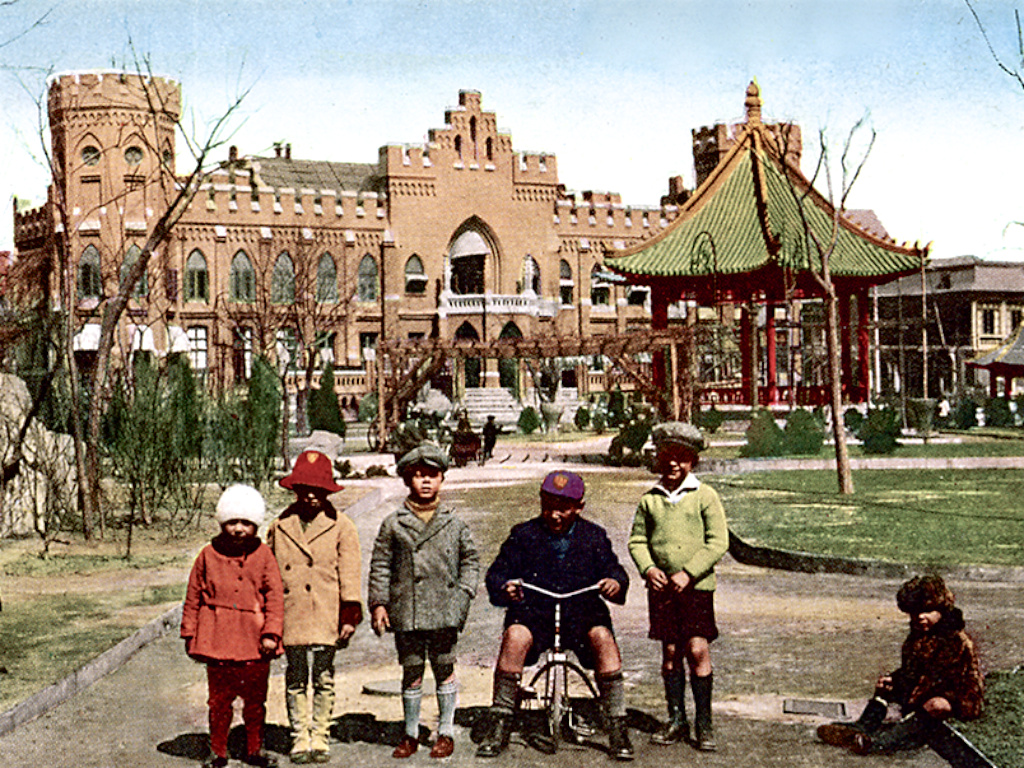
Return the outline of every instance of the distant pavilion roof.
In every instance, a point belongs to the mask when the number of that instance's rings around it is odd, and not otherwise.
[[[967,363],[973,367],[989,369],[999,375],[1006,373],[1015,376],[1024,375],[1024,323],[1021,323],[1001,346]]]
[[[752,82],[746,91],[747,122],[738,126],[734,143],[708,177],[681,207],[679,214],[660,234],[619,254],[607,256],[605,263],[610,269],[627,277],[631,283],[654,283],[653,277],[670,280],[681,293],[699,295],[713,288],[716,293],[734,293],[781,298],[787,285],[799,294],[820,293],[811,271],[813,250],[805,233],[804,218],[817,237],[827,243],[831,235],[834,209],[791,162],[782,161],[785,151],[772,127],[761,123],[759,86]],[[853,218],[866,221],[861,211],[856,217],[841,215],[837,243],[829,262],[834,280],[871,286],[919,270],[928,248],[900,246],[871,226],[875,233],[854,223]]]

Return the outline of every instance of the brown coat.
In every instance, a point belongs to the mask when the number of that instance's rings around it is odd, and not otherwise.
[[[243,552],[226,546],[224,537],[219,536],[199,552],[190,574],[180,630],[180,636],[190,640],[189,655],[203,661],[250,661],[262,658],[260,647],[262,635],[281,640],[283,620],[283,586],[277,564],[270,549],[257,539],[251,539]]]
[[[912,630],[902,646],[902,665],[893,675],[897,697],[903,709],[908,710],[922,706],[928,699],[939,696],[950,701],[955,717],[960,720],[971,720],[980,716],[983,706],[984,685],[974,644],[964,631],[964,622],[959,608],[943,608],[943,618],[933,631],[927,632]]]
[[[267,542],[277,558],[284,584],[284,646],[314,645],[333,645],[339,640],[341,624],[357,625],[362,619],[361,596],[361,555],[358,537],[354,524],[346,515],[340,514],[334,519],[321,512],[304,530],[299,516],[286,510],[268,529]]]

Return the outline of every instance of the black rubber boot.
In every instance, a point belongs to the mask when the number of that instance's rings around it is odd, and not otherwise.
[[[853,748],[854,752],[861,755],[874,754],[886,754],[906,749],[914,749],[922,746],[927,742],[930,729],[935,721],[929,716],[916,712],[912,712],[890,728],[880,730],[874,734],[860,734]]]
[[[661,745],[669,745],[689,740],[689,725],[687,719],[685,707],[685,679],[681,672],[671,674],[663,679],[668,713],[668,722],[651,736],[651,743]]]
[[[717,745],[714,734],[711,705],[713,684],[713,675],[702,677],[691,675],[691,686],[694,697],[695,709],[695,745],[698,750],[705,751],[717,751]]]
[[[503,710],[492,710],[489,714],[491,721],[487,730],[476,751],[477,757],[490,758],[499,756],[508,744],[511,736],[513,713]]]
[[[857,721],[850,722],[834,722],[820,726],[817,730],[818,737],[824,742],[828,744],[848,749],[854,749],[860,736],[872,734],[879,729],[887,713],[887,703],[877,697],[869,700]]]
[[[630,761],[634,759],[634,750],[630,740],[626,717],[611,717],[609,733],[609,751],[611,756],[618,761]]]

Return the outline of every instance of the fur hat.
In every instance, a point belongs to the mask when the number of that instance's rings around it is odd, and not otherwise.
[[[216,506],[216,521],[222,525],[231,520],[244,520],[252,523],[258,527],[263,524],[265,516],[265,502],[260,493],[254,487],[239,484],[228,487],[222,494]]]
[[[295,485],[300,485],[323,489],[331,493],[336,493],[344,488],[333,480],[333,473],[331,460],[324,454],[315,450],[306,450],[297,457],[295,464],[291,473],[280,480],[278,484],[287,489],[292,490]]]
[[[942,578],[937,575],[925,575],[912,578],[901,586],[896,598],[899,609],[903,612],[911,615],[935,610],[946,612],[954,607],[954,597],[952,593],[946,586]]]
[[[707,447],[707,441],[700,429],[688,422],[666,422],[656,425],[652,431],[652,439],[657,449],[669,445],[680,445],[690,450],[696,455]]]

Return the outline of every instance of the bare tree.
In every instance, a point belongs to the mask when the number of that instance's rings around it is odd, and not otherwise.
[[[839,160],[839,180],[834,178],[832,147],[824,129],[819,131],[820,148],[814,171],[808,183],[804,182],[800,171],[789,162],[785,146],[786,134],[782,137],[784,151],[780,154],[788,189],[797,207],[801,228],[800,237],[807,255],[807,265],[822,292],[825,314],[825,336],[827,359],[827,377],[839,490],[840,494],[853,494],[854,488],[849,453],[842,416],[842,363],[839,328],[838,293],[832,276],[831,263],[838,243],[843,213],[851,191],[867,161],[876,138],[875,130],[866,128],[866,118],[862,117],[850,130],[843,145]],[[821,197],[815,190],[815,182],[823,174],[828,195]],[[856,149],[858,136],[865,130],[869,131],[868,143],[860,151]],[[820,211],[828,215],[826,226],[821,225]]]
[[[145,240],[134,250],[132,263],[124,263],[116,277],[107,277],[118,286],[112,297],[100,297],[95,309],[101,320],[95,364],[91,371],[87,410],[76,366],[73,339],[78,329],[75,309],[77,305],[75,263],[72,257],[72,203],[67,197],[68,182],[81,160],[67,156],[66,149],[55,140],[48,144],[45,137],[47,112],[42,99],[36,102],[40,112],[43,152],[52,175],[49,205],[56,223],[53,247],[57,261],[59,302],[64,312],[63,351],[71,376],[71,397],[73,414],[86,414],[83,427],[81,418],[72,418],[79,475],[83,480],[82,506],[83,534],[90,539],[96,519],[103,522],[100,483],[100,448],[101,420],[109,393],[109,375],[119,324],[131,302],[141,299],[138,289],[149,277],[150,268],[159,249],[167,243],[174,228],[188,208],[213,165],[210,156],[230,139],[230,126],[249,90],[244,88],[209,126],[198,130],[194,120],[187,124],[176,104],[169,103],[167,92],[157,86],[148,58],[135,56],[128,87],[136,89],[145,106],[141,119],[121,127],[142,143],[142,149],[159,159],[152,172],[136,178],[108,198],[91,203],[94,209],[109,208],[123,214],[142,199],[146,207],[156,210],[155,223],[146,226]],[[160,141],[160,128],[170,126],[186,147],[189,158],[188,171],[180,176],[175,174],[174,161]],[[105,245],[123,253],[125,241]]]

